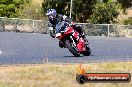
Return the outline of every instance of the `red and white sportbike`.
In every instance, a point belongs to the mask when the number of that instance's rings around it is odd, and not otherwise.
[[[62,44],[63,44],[65,48],[68,48],[71,53],[75,56],[78,57],[82,54],[85,56],[89,56],[91,54],[91,50],[88,45],[89,44],[87,40],[85,40],[81,37],[80,37],[78,32],[77,31],[72,28],[74,27],[68,26],[67,29],[66,27],[64,31],[61,31],[61,33],[57,33],[56,36],[56,38],[58,38]]]

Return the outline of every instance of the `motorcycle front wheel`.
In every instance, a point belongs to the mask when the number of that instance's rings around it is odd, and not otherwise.
[[[70,52],[76,57],[80,57],[80,53],[78,51],[75,47],[73,47],[69,40],[66,40],[65,43]]]
[[[89,56],[91,54],[91,50],[87,45],[86,47],[86,51],[83,52],[84,57],[85,56]]]

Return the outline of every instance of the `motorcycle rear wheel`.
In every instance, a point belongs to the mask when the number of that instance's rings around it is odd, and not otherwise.
[[[80,53],[73,47],[69,41],[70,40],[66,40],[65,43],[70,52],[76,57],[80,57]]]

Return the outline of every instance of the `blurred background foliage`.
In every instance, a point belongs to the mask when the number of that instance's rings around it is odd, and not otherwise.
[[[100,24],[105,23],[119,23],[118,16],[121,9],[125,14],[126,9],[132,7],[132,1],[130,0],[73,0],[72,17],[73,21],[79,22],[98,23]],[[48,9],[53,8],[57,10],[57,13],[61,14],[65,14],[65,15],[69,16],[70,12],[70,4],[71,0],[0,0],[0,17],[6,17],[13,18],[11,17],[24,18],[40,19],[44,19],[46,18],[45,14]],[[127,19],[126,19],[122,22],[125,24],[131,24],[131,18]],[[39,4],[37,3],[38,1],[39,3]],[[130,22],[125,22],[128,21]]]
[[[123,21],[125,25],[132,25],[132,17],[128,17],[130,18],[126,19]]]
[[[119,14],[118,10],[120,7],[121,6],[117,3],[113,2],[100,3],[100,2],[96,4],[93,9],[93,13],[90,15],[89,19],[87,19],[88,22],[96,24],[98,23],[101,24],[107,24],[108,23],[109,24],[119,22],[115,19],[117,18]]]

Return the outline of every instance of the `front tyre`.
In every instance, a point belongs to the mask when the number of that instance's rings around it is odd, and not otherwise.
[[[79,57],[80,55],[81,54],[77,51],[78,50],[74,48],[69,41],[70,40],[66,40],[65,43],[70,52],[76,57]]]
[[[83,52],[84,57],[85,56],[89,56],[91,54],[91,50],[87,45],[86,47],[86,51]]]

